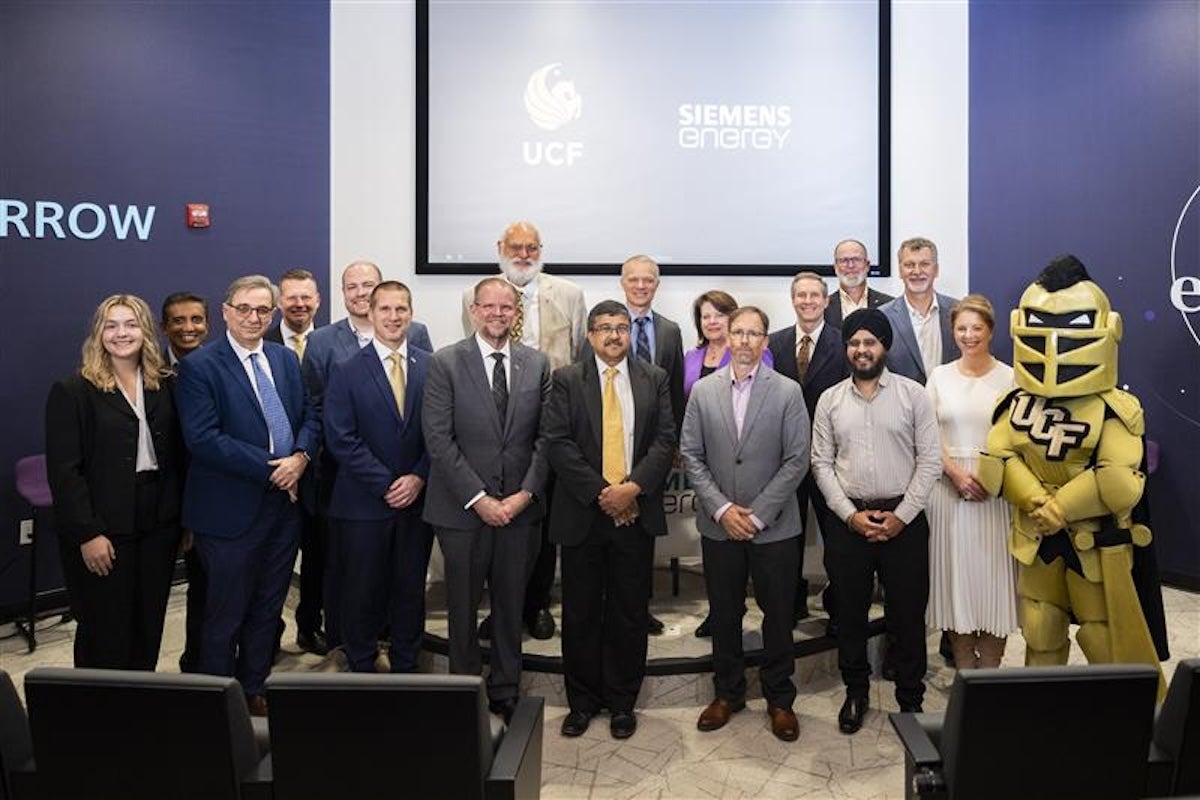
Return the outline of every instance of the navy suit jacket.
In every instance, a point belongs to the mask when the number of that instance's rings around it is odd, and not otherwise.
[[[887,353],[886,366],[890,371],[924,384],[928,381],[905,299],[902,295],[879,309],[889,318],[893,331],[893,343]],[[961,352],[955,342],[949,316],[957,299],[937,293],[942,351],[939,363],[944,364],[961,357]]]
[[[425,447],[421,421],[422,398],[430,355],[420,348],[408,347],[404,416],[399,415],[386,373],[374,347],[369,345],[352,357],[333,366],[325,396],[324,428],[327,451],[339,465],[328,514],[333,518],[365,521],[390,519],[401,512],[388,506],[383,497],[396,478],[414,473],[427,481],[429,472],[429,456]],[[420,516],[424,493],[411,507]]]
[[[417,321],[412,321],[409,327],[407,338],[410,347],[417,347],[431,353],[433,352],[433,348],[427,327],[422,323]],[[276,323],[272,325],[264,335],[264,339],[278,343],[284,344],[281,329],[281,322]],[[313,331],[314,334],[323,328],[318,328]]]
[[[184,439],[190,452],[183,504],[183,525],[200,534],[228,538],[240,537],[253,523],[265,494],[276,490],[268,480],[274,468],[266,463],[275,457],[268,451],[269,433],[262,410],[247,373],[224,335],[180,361],[176,392]],[[278,393],[292,427],[296,450],[314,454],[321,438],[320,423],[309,403],[296,357],[280,345],[264,341],[263,348]]]
[[[810,421],[814,418],[815,408],[820,395],[827,389],[850,376],[849,364],[839,328],[826,322],[814,345],[802,387]],[[770,334],[769,350],[773,356],[775,370],[799,383],[796,361],[796,328],[794,324]]]

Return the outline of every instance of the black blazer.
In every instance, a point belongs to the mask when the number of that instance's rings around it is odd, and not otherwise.
[[[826,308],[824,315],[826,323],[840,328],[843,320],[843,316],[839,291],[836,287],[829,295],[829,303]],[[893,300],[893,296],[867,287],[867,308],[877,308]]]
[[[48,477],[54,503],[55,519],[59,532],[82,543],[98,535],[129,535],[135,533],[135,472],[139,423],[121,391],[102,392],[78,374],[53,384],[46,405],[46,449]],[[169,377],[157,391],[144,390],[145,411],[158,464],[158,508],[156,520],[161,527],[177,526],[180,518],[184,449]]]
[[[850,376],[849,364],[841,338],[840,329],[826,322],[814,346],[808,369],[802,385],[806,405],[811,423],[819,397],[827,389]],[[774,359],[774,367],[776,371],[798,382],[796,363],[796,328],[794,324],[770,334],[768,347]]]
[[[543,414],[543,433],[547,440],[549,460],[557,480],[550,520],[550,539],[556,543],[571,545],[581,543],[588,534],[597,515],[602,514],[596,498],[608,483],[602,475],[602,406],[600,377],[594,356],[554,371],[550,399]],[[629,372],[634,404],[634,449],[629,479],[639,484],[644,492],[638,498],[641,526],[649,534],[662,537],[667,531],[662,494],[663,485],[672,465],[677,442],[667,373],[659,367],[629,357]]]

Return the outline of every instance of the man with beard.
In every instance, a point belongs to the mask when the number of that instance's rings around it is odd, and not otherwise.
[[[838,290],[829,294],[829,303],[824,312],[826,323],[839,328],[844,318],[856,310],[879,307],[893,300],[892,296],[868,287],[867,280],[870,264],[866,246],[860,241],[853,239],[844,239],[835,246],[833,267],[839,283]]]
[[[547,356],[551,371],[577,361],[584,345],[587,310],[582,290],[572,282],[543,273],[541,259],[543,246],[537,229],[531,222],[519,221],[508,226],[497,244],[499,266],[504,277],[517,288],[519,305],[510,334],[513,341],[538,350]],[[552,638],[556,626],[548,608],[556,564],[556,546],[549,541],[549,513],[542,523],[540,550],[527,584],[524,608],[524,621],[531,635],[540,640]],[[475,327],[471,313],[474,288],[470,287],[463,293],[463,329],[466,336],[474,335]],[[552,504],[554,484],[552,476],[544,489],[547,501]],[[487,619],[480,627],[481,638],[488,638],[491,622]]]
[[[812,471],[829,507],[825,522],[826,554],[839,610],[839,666],[848,694],[838,716],[839,729],[848,735],[860,730],[868,705],[870,667],[867,656],[868,613],[876,574],[886,591],[889,630],[895,634],[896,696],[901,712],[922,711],[926,665],[924,614],[929,592],[928,526],[923,509],[942,468],[940,439],[933,406],[921,384],[889,371],[884,364],[894,333],[885,315],[875,308],[853,312],[844,322],[842,336],[852,375],[824,392],[818,402],[813,423]]]

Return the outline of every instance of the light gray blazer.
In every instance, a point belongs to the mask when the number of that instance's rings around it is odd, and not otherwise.
[[[893,329],[893,343],[886,356],[886,365],[889,370],[924,385],[927,380],[918,344],[903,293],[900,296],[880,307],[880,311],[886,315]],[[942,350],[940,363],[945,364],[958,358],[962,355],[955,342],[950,321],[951,311],[957,299],[937,293]]]
[[[731,394],[731,366],[727,365],[694,384],[685,412],[681,438],[681,453],[698,501],[697,526],[703,536],[723,541],[729,537],[712,515],[728,501],[748,507],[767,526],[752,540],[760,545],[798,536],[802,528],[795,491],[808,470],[810,426],[801,385],[760,364],[749,400],[741,438],[737,437]]]
[[[423,395],[422,418],[424,436],[431,463],[424,504],[423,520],[439,528],[474,529],[483,524],[476,512],[463,507],[482,490],[499,499],[525,488],[536,500],[513,521],[524,526],[538,520],[544,512],[544,486],[549,468],[540,429],[542,410],[548,400],[551,386],[549,362],[544,354],[513,342],[506,420],[500,421],[474,334],[432,355]]]

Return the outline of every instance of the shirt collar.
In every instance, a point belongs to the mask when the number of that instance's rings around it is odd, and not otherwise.
[[[628,377],[629,370],[628,367],[628,358],[624,359],[615,366],[618,374]],[[598,372],[603,377],[605,370],[609,369],[609,365],[598,356],[594,356],[595,361]]]
[[[288,340],[292,340],[300,336],[308,337],[315,329],[315,325],[310,321],[308,327],[303,331],[299,333],[294,331],[285,323],[281,323],[280,329],[284,334],[284,338]]]
[[[745,386],[751,384],[756,377],[758,371],[762,365],[761,359],[751,370],[748,374],[739,381],[737,378],[731,362],[729,365],[729,374],[732,385],[736,388]]]
[[[263,339],[259,340],[256,348],[252,350],[245,348],[238,343],[228,331],[226,331],[227,339],[232,348],[240,361],[245,362],[250,355],[257,353],[263,355]]]
[[[814,345],[820,336],[825,325],[823,318],[818,323],[816,328],[810,333],[806,333],[802,328],[798,322],[795,327],[796,333],[796,346],[799,347],[803,337],[806,335],[810,337]]]
[[[923,314],[916,310],[909,301],[907,294],[903,295],[905,305],[910,315],[915,318],[925,320],[939,311],[938,294],[934,292],[931,304],[927,313]]]
[[[394,351],[376,338],[372,338],[371,343],[380,359],[385,360],[394,352],[399,353],[402,360],[407,361],[407,338],[401,342],[400,346]]]
[[[490,358],[493,353],[498,352],[502,353],[507,359],[511,360],[511,344],[510,340],[506,340],[504,345],[501,349],[494,348],[477,333],[475,335],[476,343],[482,356],[485,360]]]

